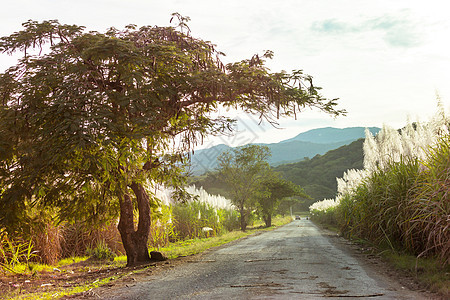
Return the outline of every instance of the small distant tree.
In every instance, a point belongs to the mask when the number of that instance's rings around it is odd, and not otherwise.
[[[248,217],[255,205],[254,201],[264,175],[269,168],[267,160],[270,156],[270,151],[267,146],[251,145],[239,147],[221,154],[218,158],[218,169],[220,177],[227,186],[230,199],[239,211],[240,217],[241,230],[245,232],[247,225]]]
[[[280,174],[270,169],[265,172],[263,179],[259,182],[259,186],[255,195],[256,202],[258,211],[265,223],[266,227],[272,226],[272,218],[282,200],[286,198],[295,196],[305,198],[309,198],[309,197],[300,186],[296,185],[290,181],[281,178]]]

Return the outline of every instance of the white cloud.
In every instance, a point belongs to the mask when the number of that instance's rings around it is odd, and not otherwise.
[[[209,40],[218,45],[218,49],[226,53],[225,62],[248,58],[267,49],[275,51],[275,58],[267,63],[273,71],[300,69],[313,76],[325,96],[332,98],[340,97],[339,106],[349,111],[348,116],[334,120],[324,113],[308,112],[299,116],[299,121],[281,120],[281,126],[287,129],[275,131],[269,128],[258,134],[259,140],[269,142],[291,137],[303,130],[326,126],[379,126],[383,123],[401,127],[409,114],[413,119],[417,114],[424,120],[435,111],[435,90],[440,92],[446,107],[450,107],[450,41],[450,24],[446,2],[441,0],[416,1],[412,0],[379,0],[375,1],[353,0],[285,0],[281,1],[251,0],[208,1],[204,0],[133,0],[129,1],[109,0],[50,1],[17,0],[3,2],[0,14],[0,37],[21,29],[20,24],[29,19],[39,20],[58,19],[63,23],[86,25],[88,29],[102,31],[111,26],[121,28],[128,24],[169,26],[170,13],[177,12],[191,17],[190,27],[194,36]],[[12,59],[0,54],[0,71],[12,63]]]
[[[341,38],[348,39],[355,38],[356,35],[365,34],[371,34],[371,32],[381,32],[383,40],[390,46],[407,48],[419,45],[421,39],[416,28],[418,25],[403,16],[384,15],[379,17],[362,20],[356,23],[345,22],[335,18],[312,22],[311,30],[315,33],[325,35],[337,35]]]

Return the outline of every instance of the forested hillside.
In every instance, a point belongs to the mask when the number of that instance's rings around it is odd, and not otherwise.
[[[363,169],[363,146],[364,139],[360,139],[348,145],[343,146],[337,149],[330,151],[323,155],[317,155],[311,159],[302,161],[296,163],[281,165],[275,168],[275,171],[279,172],[288,180],[303,187],[306,193],[314,199],[305,201],[298,209],[308,209],[309,205],[318,200],[326,198],[334,198],[337,190],[336,178],[341,177],[346,170],[351,169]]]
[[[301,133],[294,137],[277,143],[265,144],[257,144],[269,147],[272,156],[267,160],[271,166],[278,166],[284,164],[289,164],[296,163],[305,159],[310,159],[318,154],[323,155],[329,151],[349,144],[354,141],[365,137],[365,127],[359,127],[337,128],[328,127],[314,129]],[[221,153],[230,149],[228,145],[220,144],[209,148],[197,150],[191,156],[191,171],[193,175],[200,175],[204,173],[214,171],[217,166],[217,158]],[[375,136],[381,128],[375,127],[368,127],[369,131]]]
[[[323,155],[317,155],[311,159],[304,160],[296,163],[281,165],[273,169],[281,173],[284,178],[304,188],[305,192],[313,198],[298,205],[293,209],[298,210],[308,210],[309,205],[319,200],[326,198],[334,198],[337,190],[336,177],[342,177],[344,172],[349,169],[363,169],[363,151],[362,147],[364,139],[359,139],[349,144],[328,152]],[[222,183],[218,180],[217,176],[214,172],[210,172],[202,176],[192,177],[190,182],[197,186],[201,186],[209,193],[227,196],[227,193]]]

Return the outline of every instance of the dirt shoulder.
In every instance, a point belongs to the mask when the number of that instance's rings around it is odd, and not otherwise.
[[[333,241],[336,246],[343,248],[350,253],[364,266],[368,266],[367,269],[382,275],[390,279],[394,282],[398,283],[401,289],[406,289],[418,292],[422,294],[428,299],[436,299],[441,300],[449,299],[450,295],[445,295],[430,291],[428,287],[417,279],[414,275],[404,271],[396,269],[396,268],[380,255],[378,254],[379,250],[373,247],[365,246],[353,241],[351,241],[341,236],[335,232],[319,226],[320,231],[326,236]]]
[[[57,295],[65,294],[65,292],[80,286],[92,285],[92,287],[96,287],[103,281],[108,281],[103,286],[106,288],[124,288],[129,281],[143,280],[146,277],[187,262],[191,257],[180,257],[162,262],[156,262],[131,268],[123,267],[108,266],[105,262],[89,260],[59,268],[55,268],[49,272],[40,272],[35,275],[16,275],[0,276],[0,299],[7,299],[21,296],[25,298],[33,293],[45,293]],[[63,296],[63,299],[76,298],[85,295],[93,294],[92,289],[70,296]]]
[[[102,294],[114,294],[114,291],[119,291],[141,282],[145,282],[151,280],[152,277],[160,273],[184,264],[194,263],[199,261],[201,257],[212,251],[218,250],[218,249],[229,246],[252,236],[260,235],[263,232],[257,232],[252,234],[219,246],[213,247],[208,249],[204,252],[192,255],[179,257],[165,261],[150,263],[151,264],[130,268],[123,268],[123,270],[128,269],[118,278],[108,283],[97,288],[86,291],[81,293],[63,297],[62,299],[95,299],[104,298]]]
[[[132,267],[119,267],[112,262],[98,261],[90,259],[80,262],[54,268],[50,271],[44,271],[33,274],[11,274],[5,275],[0,273],[0,299],[9,299],[13,298],[28,299],[34,299],[33,294],[38,293],[46,293],[50,298],[53,294],[56,298],[62,295],[62,299],[81,298],[97,295],[94,289],[120,289],[126,287],[132,282],[143,281],[160,272],[197,259],[202,253],[198,254],[179,257],[160,262],[152,262],[148,264]],[[74,294],[71,291],[80,287],[89,290]],[[215,248],[215,249],[237,242],[237,240]],[[251,235],[257,235],[262,232],[257,232]],[[210,252],[212,248],[205,251],[204,253]],[[74,295],[66,295],[69,293]]]

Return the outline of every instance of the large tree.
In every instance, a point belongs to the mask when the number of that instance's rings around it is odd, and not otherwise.
[[[7,54],[22,53],[21,59],[0,75],[0,223],[6,226],[26,217],[26,207],[53,206],[59,208],[59,216],[66,219],[100,215],[117,209],[120,217],[118,226],[127,255],[127,266],[149,261],[147,242],[149,234],[151,205],[155,201],[145,188],[146,184],[163,184],[180,185],[185,154],[207,134],[219,133],[228,128],[232,120],[223,117],[215,118],[211,117],[220,107],[240,109],[272,121],[273,117],[292,116],[305,107],[314,107],[334,115],[343,114],[336,107],[336,101],[323,98],[311,78],[300,71],[272,73],[265,67],[264,61],[272,56],[271,52],[227,65],[221,64],[220,55],[213,44],[193,37],[185,23],[187,19],[175,14],[179,22],[177,27],[128,26],[123,30],[111,28],[104,33],[85,30],[82,26],[61,24],[55,20],[41,22],[29,21],[23,24],[24,29],[0,40],[0,51]],[[136,228],[133,217],[134,208],[138,210],[139,219]]]

